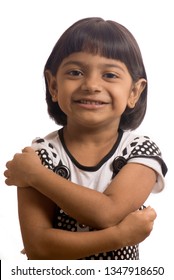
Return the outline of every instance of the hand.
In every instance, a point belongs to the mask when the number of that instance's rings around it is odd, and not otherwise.
[[[156,219],[157,215],[155,211],[155,210],[150,207],[147,207],[147,208],[130,213],[123,221],[118,224],[119,230],[120,228],[120,233],[122,237],[123,247],[125,244],[130,245],[134,245],[139,243],[149,236],[153,228],[154,220]]]
[[[33,174],[37,172],[38,168],[42,168],[43,167],[41,163],[40,159],[34,150],[30,147],[27,147],[22,150],[22,153],[19,153],[15,154],[12,160],[7,162],[6,164],[7,170],[5,170],[4,175],[7,179],[5,181],[6,184],[10,186],[13,185],[20,187],[26,187],[30,186],[30,178]]]

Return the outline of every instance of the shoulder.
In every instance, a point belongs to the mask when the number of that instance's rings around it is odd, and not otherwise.
[[[43,137],[36,137],[32,142],[32,148],[37,152],[41,159],[43,164],[47,167],[51,169],[53,169],[53,168],[59,161],[60,160],[58,155],[57,148],[59,146],[59,142],[60,140],[58,131],[54,131]]]
[[[54,143],[57,139],[59,136],[58,131],[60,130],[55,130],[57,131],[54,131],[50,133],[43,137],[37,137],[32,140],[32,145],[43,145],[51,143]]]
[[[162,155],[160,150],[156,143],[148,136],[135,134],[129,131],[127,131],[123,133],[123,137],[124,147],[123,153],[129,157],[138,156],[157,156],[161,157],[161,155]]]

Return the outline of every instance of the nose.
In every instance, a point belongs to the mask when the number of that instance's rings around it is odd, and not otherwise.
[[[82,91],[87,92],[93,93],[100,92],[101,92],[102,88],[101,80],[97,77],[94,75],[90,75],[90,77],[86,77],[83,82],[81,86]]]

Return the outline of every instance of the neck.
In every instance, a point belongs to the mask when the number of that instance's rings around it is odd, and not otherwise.
[[[118,135],[118,128],[119,127],[115,126],[115,130],[113,125],[109,126],[108,127],[104,129],[99,127],[90,128],[78,126],[68,125],[64,127],[64,136],[65,140],[72,141],[72,142],[75,141],[81,143],[91,144],[98,145],[103,143],[105,144],[109,142],[115,142]]]
[[[105,130],[98,127],[92,128],[86,128],[79,126],[68,125],[64,127],[64,137],[65,143],[69,151],[74,158],[81,164],[85,166],[94,166],[100,162],[110,151],[114,145],[117,139],[118,135],[118,131],[117,126],[114,130],[113,128],[116,127],[112,125],[112,127],[109,125]]]

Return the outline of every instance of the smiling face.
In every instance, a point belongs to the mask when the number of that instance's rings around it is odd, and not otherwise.
[[[50,71],[47,71],[46,75],[50,93],[52,97],[53,102],[58,102],[61,109],[67,116],[67,125],[69,124],[80,125],[88,127],[103,126],[104,128],[109,125],[113,125],[118,128],[121,116],[127,107],[133,108],[138,100],[141,93],[144,87],[145,83],[144,79],[139,80],[137,83],[133,83],[132,79],[125,64],[117,60],[106,58],[102,56],[92,54],[85,52],[77,52],[70,55],[63,60],[55,76],[52,75]]]

